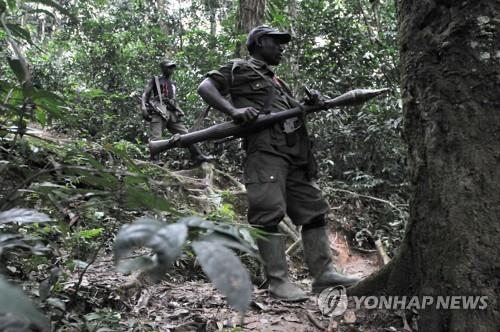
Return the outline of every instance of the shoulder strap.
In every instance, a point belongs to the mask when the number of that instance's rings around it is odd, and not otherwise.
[[[263,111],[266,115],[267,114],[271,113],[270,106],[271,106],[275,96],[275,89],[276,89],[275,85],[272,81],[272,79],[268,77],[263,74],[250,63],[248,63],[248,66],[256,73],[260,76],[267,82],[269,83],[269,92],[264,102],[263,107]]]
[[[154,77],[157,90],[160,103],[160,105],[163,105],[162,96],[161,86],[160,85],[158,76],[155,75]]]
[[[234,58],[233,63],[231,70],[231,84],[235,83],[234,82],[234,70],[238,67],[242,65],[246,65],[247,63],[247,61],[242,59],[235,59]]]
[[[231,71],[231,83],[234,83],[234,70],[238,67],[242,65],[248,66],[252,70],[265,80],[265,81],[269,83],[269,92],[265,100],[263,105],[262,112],[266,114],[270,113],[270,106],[271,106],[275,96],[275,87],[273,82],[271,78],[267,77],[252,65],[249,61],[241,59],[234,59]]]
[[[294,107],[302,107],[302,105],[295,99],[289,86],[280,78],[276,76],[275,77],[276,79],[282,88],[282,90],[287,98],[289,103]]]

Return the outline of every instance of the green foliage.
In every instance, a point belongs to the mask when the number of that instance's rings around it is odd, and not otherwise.
[[[75,236],[86,240],[90,240],[95,238],[101,235],[103,231],[103,228],[98,228],[94,229],[82,230],[75,233]]]
[[[28,323],[32,323],[42,330],[46,330],[50,325],[46,317],[38,311],[30,300],[22,291],[5,281],[0,274],[0,313],[9,315],[0,317],[0,324],[5,330],[14,329],[23,330],[28,328]],[[47,252],[47,248],[38,243],[34,243],[38,239],[21,234],[11,234],[5,233],[5,230],[15,230],[14,226],[8,224],[14,223],[22,225],[27,224],[51,221],[48,216],[35,210],[29,209],[14,208],[6,211],[0,212],[0,229],[2,232],[0,235],[0,259],[2,259],[2,254],[8,249],[20,249],[29,250],[34,254],[42,254]]]
[[[234,210],[232,205],[228,203],[222,203],[218,209],[214,211],[209,214],[208,219],[217,221],[230,223],[235,221],[236,217],[236,214]]]
[[[142,218],[137,220],[134,224],[124,226],[118,234],[115,243],[115,257],[118,262],[129,253],[131,248],[144,246],[152,249],[156,256],[155,258],[140,257],[129,262],[119,265],[118,269],[124,273],[129,273],[139,265],[147,266],[147,270],[154,280],[159,280],[175,261],[181,252],[184,243],[187,237],[187,227],[182,224],[163,225],[159,222],[153,219],[147,218]]]
[[[47,215],[31,209],[16,208],[0,212],[0,225],[11,222],[19,223],[21,224],[37,222],[43,222],[50,221],[50,219]]]
[[[12,328],[18,330],[27,330],[28,326],[23,321],[28,321],[32,323],[42,330],[47,330],[50,325],[46,317],[42,314],[37,309],[26,295],[20,290],[4,280],[4,278],[0,276],[0,313],[9,313],[16,316],[4,316],[0,317],[0,325],[7,329]]]
[[[99,331],[105,329],[115,330],[119,330],[119,322],[123,319],[122,315],[118,312],[111,310],[103,309],[105,310],[98,310],[94,312],[89,313],[84,316],[86,322],[86,326],[89,331]],[[104,325],[107,328],[103,328]]]
[[[6,233],[6,231],[19,231],[16,226],[7,225],[11,223],[22,224],[20,225],[41,222],[47,222],[51,220],[47,215],[32,209],[13,208],[9,210],[0,212],[0,229],[2,232],[0,235],[0,258],[5,251],[15,248],[18,249],[22,249],[31,251],[31,253],[40,255],[46,252],[47,248],[39,243],[38,238],[18,233]]]
[[[229,248],[255,254],[252,247],[242,238],[238,235],[238,231],[234,227],[222,226],[196,217],[184,218],[173,224],[166,224],[160,221],[147,217],[136,219],[134,224],[123,226],[117,236],[114,247],[115,259],[121,272],[128,273],[137,269],[144,270],[154,281],[158,281],[173,264],[181,252],[189,233],[191,238],[197,239],[190,243],[198,258],[200,264],[205,272],[215,285],[226,297],[229,304],[241,312],[245,312],[250,306],[252,286],[248,272],[237,257]],[[133,248],[143,246],[151,249],[155,255],[153,257],[141,256],[128,261],[123,260]]]
[[[178,218],[192,207],[177,211],[183,197],[170,187],[169,172],[135,160],[148,158],[146,125],[141,119],[137,100],[150,76],[159,74],[158,61],[166,56],[179,63],[174,77],[179,87],[179,102],[186,115],[186,123],[191,125],[205,107],[195,90],[206,73],[233,57],[236,42],[244,42],[245,36],[235,34],[235,1],[195,1],[159,10],[150,2],[141,0],[110,2],[98,0],[73,2],[48,0],[28,1],[0,0],[0,200],[0,210],[8,210],[16,206],[40,207],[52,217],[53,223],[39,225],[34,213],[0,214],[0,253],[4,259],[21,249],[47,255],[16,262],[24,274],[59,263],[67,273],[75,273],[105,240],[118,231],[119,226],[145,213]],[[290,17],[290,1],[272,0],[267,2],[265,23],[295,32],[293,40],[287,47],[286,59],[276,70],[300,97],[303,84],[334,96],[356,87],[391,87],[391,93],[387,97],[360,107],[318,113],[310,118],[309,130],[314,139],[322,186],[327,198],[342,207],[340,214],[351,220],[354,239],[359,246],[366,246],[373,237],[380,238],[392,252],[401,237],[407,217],[404,147],[400,135],[402,131],[394,1],[375,1],[315,0],[297,2],[297,17]],[[247,310],[250,289],[242,268],[232,250],[255,257],[254,229],[234,226],[239,197],[228,192],[222,193],[224,204],[206,217],[214,221],[186,217],[170,225],[151,218],[124,227],[117,238],[120,266],[124,273],[142,269],[159,279],[186,247],[193,249],[204,271],[236,309]],[[237,140],[218,150],[218,168],[240,178],[243,153]],[[118,329],[120,314],[106,309],[85,315],[88,330],[96,330],[101,326]],[[64,133],[70,137],[35,139],[37,124]],[[126,251],[145,246],[157,254],[153,257],[143,256],[133,260],[126,259]],[[178,149],[168,152],[168,167],[180,167],[185,151]],[[218,111],[210,111],[202,125],[207,126],[225,119]],[[60,285],[50,282],[41,288],[41,297],[51,296]],[[372,196],[388,200],[389,204],[365,198]],[[48,252],[41,243],[57,250],[57,254]],[[216,22],[211,32],[206,22]]]
[[[215,285],[226,297],[228,303],[241,312],[248,310],[251,300],[252,291],[253,287],[247,270],[241,263],[236,255],[222,244],[216,242],[200,241],[196,241],[192,243],[193,249],[197,256],[199,262],[207,276],[213,281]]]

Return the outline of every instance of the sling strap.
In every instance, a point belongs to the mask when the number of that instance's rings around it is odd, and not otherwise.
[[[155,75],[154,77],[157,90],[160,103],[160,105],[164,106],[163,105],[162,94],[161,87],[160,85],[158,76]]]

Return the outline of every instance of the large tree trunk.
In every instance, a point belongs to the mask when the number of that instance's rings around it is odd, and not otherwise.
[[[351,294],[386,292],[399,295],[465,295],[476,294],[488,296],[488,308],[484,310],[427,310],[420,313],[420,331],[500,331],[500,313],[498,300],[500,268],[499,248],[500,228],[500,7],[499,0],[427,1],[398,0],[400,29],[402,84],[406,137],[409,147],[409,166],[412,188],[410,221],[407,227],[405,240],[397,256],[388,266],[353,289]]]

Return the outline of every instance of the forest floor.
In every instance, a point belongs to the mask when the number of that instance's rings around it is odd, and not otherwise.
[[[162,331],[287,331],[412,331],[400,328],[406,326],[404,317],[384,314],[384,324],[380,319],[380,312],[375,313],[368,311],[348,309],[341,315],[332,317],[323,315],[318,304],[318,296],[311,294],[307,301],[300,303],[288,303],[274,299],[268,295],[266,290],[254,286],[253,299],[250,310],[246,313],[242,325],[239,313],[230,308],[221,294],[204,276],[200,268],[192,260],[180,261],[174,272],[168,275],[159,283],[151,284],[140,275],[125,276],[115,271],[112,255],[104,255],[96,260],[87,270],[83,276],[80,289],[82,299],[92,299],[92,303],[87,303],[87,309],[81,308],[82,312],[88,312],[91,307],[95,315],[85,316],[90,325],[90,330],[99,330],[100,324],[106,323],[107,328],[120,330],[139,331],[157,330]],[[343,231],[331,228],[329,235],[335,263],[338,270],[346,274],[361,277],[365,277],[378,270],[381,265],[381,259],[376,252],[362,252],[352,249]],[[290,258],[290,274],[294,281],[304,289],[309,290],[311,281],[300,257],[299,249]],[[191,184],[197,175],[199,181],[206,182],[206,175],[202,176],[199,170],[188,170],[176,173],[188,177]],[[79,282],[77,273],[66,284],[73,285]],[[113,311],[95,310],[96,306],[102,308],[112,308]],[[118,318],[115,313],[114,323],[112,311],[121,313]],[[195,203],[203,205],[199,199]],[[210,190],[219,190],[214,187]]]
[[[375,331],[380,331],[380,325],[372,328],[364,326],[369,314],[348,309],[343,315],[331,318],[322,314],[318,305],[318,297],[311,294],[309,300],[301,303],[288,303],[274,299],[267,294],[266,290],[255,287],[251,309],[245,314],[243,329],[240,323],[240,315],[228,306],[223,297],[206,279],[193,279],[192,271],[180,269],[157,284],[146,285],[139,276],[125,276],[115,271],[112,256],[99,257],[87,270],[82,279],[80,290],[82,299],[92,299],[92,303],[86,303],[91,307],[110,307],[123,312],[116,326],[140,330],[179,331],[220,331],[239,327],[246,331]],[[348,244],[341,232],[332,231],[330,235],[337,268],[347,274],[363,277],[377,270],[379,265],[377,254],[351,251]],[[310,283],[300,261],[295,261],[291,264],[291,273],[295,282],[304,289],[310,289]],[[95,316],[95,323],[102,324],[105,310]],[[69,286],[77,283],[78,274],[66,282]],[[398,331],[387,325],[388,331]]]
[[[346,311],[337,316],[329,317],[321,312],[317,295],[310,294],[308,301],[297,303],[287,303],[271,298],[264,289],[254,286],[253,298],[250,310],[246,313],[242,323],[239,313],[230,308],[219,291],[212,286],[192,257],[183,257],[176,263],[176,267],[158,283],[151,283],[140,274],[126,276],[116,271],[112,251],[112,238],[104,243],[99,255],[86,266],[83,261],[61,285],[60,291],[71,298],[72,308],[66,308],[58,301],[51,303],[46,308],[48,312],[57,311],[57,331],[80,331],[83,320],[88,331],[265,331],[415,331],[410,328],[404,313],[389,313],[360,309],[354,310],[351,302]],[[183,199],[191,200],[189,206],[202,214],[206,214],[214,203],[214,197],[230,190],[234,195],[234,206],[238,221],[244,222],[246,205],[244,187],[236,178],[217,169],[213,165],[204,164],[200,167],[174,172],[168,170],[182,185],[185,192]],[[360,277],[365,277],[378,270],[383,263],[376,250],[359,250],[351,247],[347,233],[339,226],[331,226],[329,235],[336,268],[342,273]],[[294,282],[306,290],[310,289],[310,280],[301,258],[301,249],[297,248],[289,257],[290,275]],[[65,144],[72,139],[34,127],[27,132],[44,140]],[[31,294],[38,296],[37,285],[32,284],[31,289]],[[336,220],[343,216],[333,215],[329,219]]]

